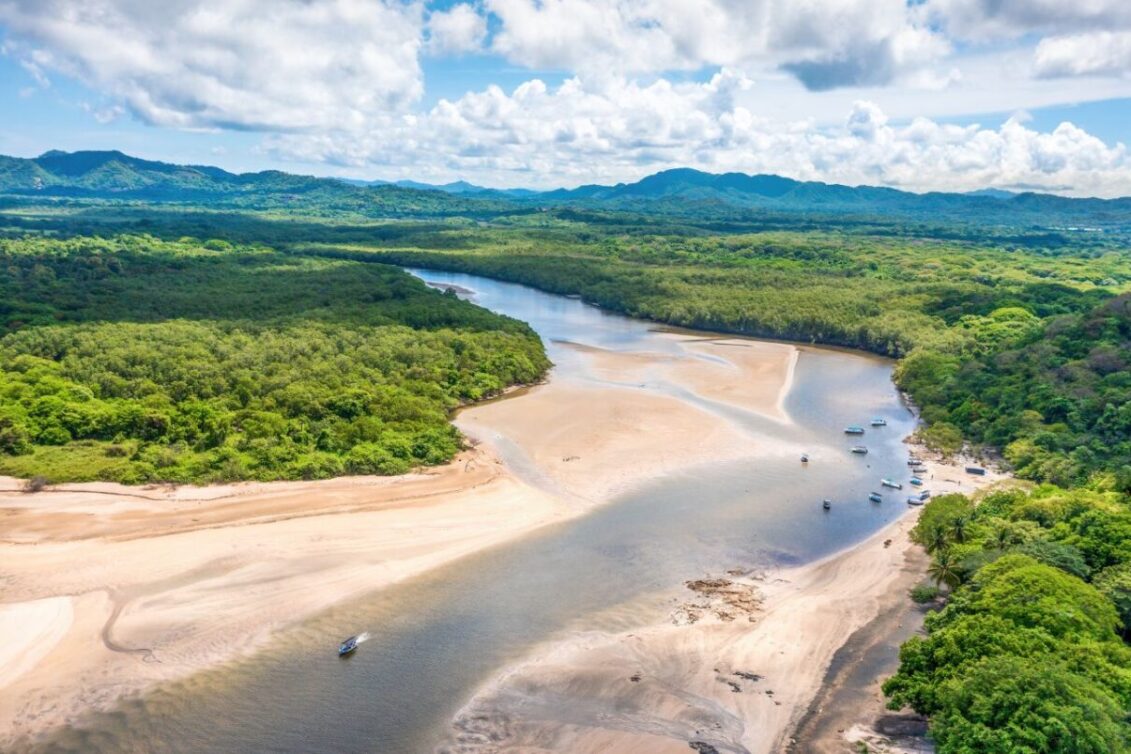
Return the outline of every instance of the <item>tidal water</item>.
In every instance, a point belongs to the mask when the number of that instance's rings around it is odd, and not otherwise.
[[[578,519],[543,529],[536,535],[465,558],[449,566],[341,606],[285,632],[257,655],[155,690],[54,734],[38,749],[53,752],[361,752],[404,754],[431,752],[447,735],[449,722],[480,685],[535,646],[579,630],[622,630],[662,617],[683,580],[736,567],[766,567],[810,561],[856,543],[906,511],[905,494],[891,492],[880,505],[866,500],[883,476],[907,477],[903,439],[913,429],[914,419],[891,383],[891,361],[831,349],[803,348],[785,407],[793,423],[777,423],[655,382],[645,389],[677,393],[764,440],[767,433],[784,447],[805,447],[814,458],[808,468],[776,452],[757,460],[710,464],[658,479]],[[679,345],[648,323],[605,312],[580,301],[474,276],[413,270],[429,283],[460,286],[478,304],[530,323],[544,340],[559,379],[596,380],[572,343],[614,350],[678,351]],[[335,647],[342,637],[364,631],[371,636],[351,659],[338,660]],[[867,424],[872,417],[885,417],[889,425],[854,441],[842,433],[846,424]],[[866,457],[850,455],[846,449],[860,441],[871,450]],[[835,501],[828,513],[819,508],[822,497]]]

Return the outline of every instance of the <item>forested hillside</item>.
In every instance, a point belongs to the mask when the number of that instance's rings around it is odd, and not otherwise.
[[[0,240],[0,423],[0,473],[26,477],[41,475],[52,481],[106,479],[128,482],[319,478],[343,474],[392,474],[450,459],[461,443],[447,416],[456,405],[494,394],[509,385],[536,380],[548,366],[540,341],[526,326],[430,289],[399,270],[385,266],[283,256],[262,246],[234,246],[222,241],[163,241],[145,237]]]

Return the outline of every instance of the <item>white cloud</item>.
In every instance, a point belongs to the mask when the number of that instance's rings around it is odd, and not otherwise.
[[[1131,4],[1124,0],[927,0],[922,11],[935,22],[943,24],[952,36],[969,40],[1014,39],[1030,34],[1060,34],[1083,31],[1131,27]]]
[[[1108,75],[1131,75],[1131,31],[1118,32],[1101,32],[1046,38],[1039,43],[1034,55],[1035,69],[1039,76],[1048,77],[1074,76],[1095,74]]]
[[[418,62],[423,20],[421,6],[394,0],[153,0],[0,0],[0,19],[10,36],[9,46],[33,72],[53,69],[79,78],[126,104],[142,120],[163,126],[278,130],[362,126],[371,116],[413,103],[424,91]]]
[[[857,102],[839,126],[819,127],[810,122],[779,122],[760,117],[736,101],[758,95],[742,74],[725,70],[706,83],[672,83],[662,78],[648,85],[613,77],[594,82],[574,78],[553,89],[538,80],[527,81],[509,94],[494,86],[451,101],[443,100],[426,114],[387,118],[363,135],[344,132],[274,137],[268,144],[275,155],[288,159],[379,169],[385,177],[445,180],[464,177],[499,186],[549,186],[632,180],[662,168],[688,166],[716,172],[776,173],[802,179],[854,184],[879,184],[914,190],[968,190],[991,186],[1006,188],[1023,186],[1090,195],[1131,195],[1131,159],[1123,145],[1110,146],[1069,123],[1042,134],[1013,119],[996,129],[942,124],[921,117],[906,125],[892,125],[879,107],[869,102]]]
[[[428,18],[429,41],[428,46],[430,52],[437,55],[467,53],[481,49],[487,35],[487,20],[471,4],[458,4],[445,11],[433,11]]]
[[[500,27],[493,40],[493,49],[511,61],[530,68],[551,68],[585,73],[651,73],[712,67],[781,66],[814,91],[862,83],[887,83],[932,64],[949,52],[948,42],[917,22],[919,14],[902,0],[830,0],[823,2],[788,0],[487,0],[486,7],[499,19]]]

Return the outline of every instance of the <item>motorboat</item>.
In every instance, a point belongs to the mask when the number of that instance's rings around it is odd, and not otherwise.
[[[867,455],[868,451],[867,447],[863,446],[853,446],[849,451],[855,454]]]
[[[902,489],[902,484],[886,478],[881,480],[881,485],[887,487],[895,489]]]
[[[880,418],[873,418],[871,421],[871,426],[876,427],[882,427],[887,425],[886,419]]]
[[[852,435],[862,435],[865,433],[865,429],[861,426],[857,425],[852,425],[845,428],[844,433]]]
[[[919,498],[920,497],[911,496],[907,498],[907,504],[915,506],[920,506],[924,504],[924,501]]]
[[[828,499],[824,499],[822,503],[822,508],[827,511],[831,509],[831,500]]]
[[[338,653],[339,657],[343,657],[352,653],[359,647],[359,638],[356,636],[352,636],[342,641],[339,647]]]
[[[882,502],[882,497],[879,493],[875,492],[871,492],[868,497],[870,501],[875,502],[873,503],[878,503]]]
[[[911,485],[918,486],[922,486],[923,480],[917,477],[913,477],[909,480]]]

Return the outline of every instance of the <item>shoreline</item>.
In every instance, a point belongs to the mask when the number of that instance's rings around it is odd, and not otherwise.
[[[711,460],[764,451],[767,446],[722,418],[673,395],[638,384],[610,385],[552,375],[548,382],[513,392],[509,398],[461,408],[457,422],[477,445],[450,463],[397,477],[345,477],[326,481],[136,488],[106,483],[65,484],[40,492],[0,491],[0,512],[6,524],[0,551],[7,572],[0,600],[0,642],[16,648],[27,635],[41,636],[40,655],[0,665],[0,748],[35,737],[127,697],[254,652],[281,631],[334,606],[586,512],[637,485]],[[792,377],[793,346],[773,345],[758,358],[726,369],[689,356],[680,375],[658,354],[605,352],[610,359],[663,375],[691,393],[722,384],[737,407],[770,415]],[[747,389],[748,370],[757,367],[759,389]],[[531,463],[525,468],[510,446],[518,447]],[[586,356],[594,370],[601,355]],[[531,483],[538,473],[552,484]]]
[[[615,634],[585,633],[543,644],[481,686],[457,717],[444,752],[520,752],[540,747],[580,754],[614,751],[681,752],[702,744],[699,750],[743,754],[767,754],[784,751],[806,718],[825,724],[820,748],[796,748],[792,751],[844,751],[849,744],[821,713],[820,700],[839,691],[847,682],[832,671],[835,658],[851,668],[862,654],[889,640],[893,630],[902,629],[902,611],[912,606],[906,591],[925,578],[925,556],[908,538],[922,508],[909,508],[899,518],[864,539],[810,563],[751,574],[740,569],[690,582],[679,606],[666,619]],[[873,714],[873,706],[862,705],[859,709],[835,710],[835,720],[856,723]],[[956,479],[957,490],[968,494],[996,483],[998,479]],[[960,471],[962,462],[934,460],[930,468],[941,479]],[[887,669],[880,667],[868,691],[875,695]],[[857,729],[857,741],[868,737]]]

